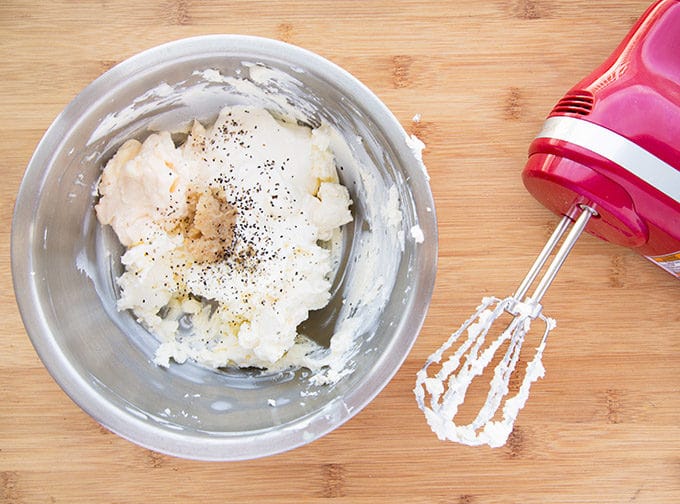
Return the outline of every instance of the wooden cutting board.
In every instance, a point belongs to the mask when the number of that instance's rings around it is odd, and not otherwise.
[[[438,441],[428,428],[412,396],[415,374],[426,358],[471,313],[484,294],[508,295],[516,286],[557,221],[524,191],[519,177],[528,146],[550,108],[573,83],[603,61],[649,3],[645,0],[576,0],[344,1],[214,2],[207,0],[98,1],[94,2],[4,0],[0,6],[0,160],[1,184],[0,393],[0,503],[271,502],[402,502],[476,504],[497,503],[680,503],[680,283],[631,252],[584,236],[544,301],[547,313],[559,320],[545,353],[546,378],[536,383],[507,446],[496,449],[466,447]],[[439,221],[439,271],[431,306],[421,334],[406,362],[377,399],[341,428],[305,447],[265,459],[236,463],[206,463],[182,460],[145,450],[108,432],[70,401],[46,372],[25,334],[13,296],[9,254],[11,216],[18,185],[36,144],[54,118],[82,88],[114,64],[146,48],[178,38],[209,33],[243,33],[275,38],[303,46],[341,65],[369,86],[390,108],[408,131],[417,134],[428,146],[423,156],[430,172]]]

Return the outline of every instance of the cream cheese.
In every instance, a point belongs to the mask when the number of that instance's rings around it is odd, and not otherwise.
[[[171,359],[181,363],[188,359],[216,368],[227,365],[272,367],[288,353],[304,360],[307,351],[290,352],[296,344],[308,349],[310,343],[300,342],[296,327],[314,310],[323,307],[329,300],[333,269],[333,254],[328,245],[342,225],[351,220],[349,191],[339,182],[333,153],[329,146],[332,135],[327,125],[313,129],[277,119],[260,107],[233,106],[224,108],[213,125],[207,129],[195,122],[185,142],[177,148],[168,131],[150,135],[143,143],[129,139],[106,165],[99,184],[100,198],[95,210],[102,225],[110,224],[127,250],[121,259],[126,271],[117,279],[121,290],[118,309],[129,309],[161,341],[154,361],[166,367]]]
[[[334,157],[333,169],[342,170],[343,185],[349,187],[355,221],[347,231],[328,231],[326,210],[331,215],[339,212],[332,182],[319,174],[316,201],[309,200],[321,237],[332,235],[323,246],[329,253],[336,284],[331,288],[332,304],[321,310],[322,324],[303,325],[294,345],[275,363],[267,366],[271,373],[291,367],[310,369],[310,385],[332,384],[353,371],[360,359],[357,354],[372,348],[371,340],[389,300],[398,275],[405,243],[420,240],[419,232],[409,233],[409,227],[418,226],[417,218],[403,212],[403,196],[396,180],[383,174],[384,167],[376,165],[383,149],[368,127],[339,116],[329,116],[303,83],[305,70],[293,68],[285,72],[254,62],[245,61],[227,75],[213,68],[197,69],[185,80],[170,85],[163,83],[134,99],[122,109],[103,117],[87,143],[100,155],[145,130],[173,138],[190,133],[194,118],[200,118],[207,124],[213,123],[216,112],[226,105],[247,105],[254,109],[265,109],[289,127],[300,124],[310,125],[318,155]],[[211,320],[216,324],[220,317],[215,302],[211,302],[212,311],[201,312],[201,303],[190,299],[170,302],[161,311],[147,317],[155,335],[178,334],[181,344],[171,338],[158,349],[155,360],[160,363],[192,358],[197,351],[200,362],[217,367],[225,354],[233,350],[199,352],[195,347],[187,347],[186,334],[197,327],[209,326],[211,334],[215,333]],[[423,143],[404,132],[403,143],[413,152],[414,162],[427,174],[422,158]],[[154,243],[161,249],[182,249],[169,236]],[[137,253],[129,252],[122,258],[127,262],[144,261],[144,250],[140,247]],[[167,292],[159,288],[155,293],[155,303],[159,306],[168,299]],[[305,336],[325,341],[330,330],[332,337],[328,346],[317,345]],[[219,207],[220,197],[205,199],[205,207]],[[104,246],[105,253],[117,258],[114,242]],[[151,270],[150,276],[163,277],[163,268],[156,265]],[[154,351],[155,345],[146,339],[142,345]],[[429,240],[430,236],[425,232],[423,238]],[[145,119],[152,111],[152,120]],[[244,341],[249,339],[244,329]]]

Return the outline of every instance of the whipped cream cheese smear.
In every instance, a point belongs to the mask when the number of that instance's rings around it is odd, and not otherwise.
[[[126,269],[117,280],[120,289],[119,310],[130,310],[160,341],[154,362],[167,367],[172,359],[180,364],[189,359],[214,368],[230,365],[272,368],[280,364],[306,364],[313,344],[298,335],[297,326],[308,317],[309,312],[327,305],[340,244],[341,226],[351,221],[349,190],[339,183],[333,151],[329,147],[334,132],[326,124],[314,129],[276,118],[263,108],[238,105],[224,108],[210,128],[194,121],[186,141],[177,147],[168,131],[151,134],[142,142],[128,139],[106,165],[98,185],[99,199],[95,209],[100,224],[111,226],[126,250],[121,260]]]

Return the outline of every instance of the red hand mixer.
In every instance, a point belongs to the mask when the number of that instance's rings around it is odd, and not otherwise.
[[[610,57],[592,73],[571,88],[552,110],[529,150],[529,157],[522,175],[526,188],[544,206],[563,217],[514,295],[504,299],[485,297],[477,310],[427,361],[417,375],[415,393],[417,402],[437,437],[471,445],[503,446],[512,430],[516,416],[527,400],[530,385],[544,374],[541,358],[548,334],[555,326],[555,321],[542,314],[541,300],[583,230],[607,241],[634,249],[674,276],[680,279],[680,0],[660,0],[653,4],[642,16]],[[455,417],[474,378],[480,376],[501,348],[502,356],[493,373],[485,403],[473,421],[465,425],[456,425]],[[543,336],[516,392],[509,398],[509,380],[519,360],[521,346],[531,325],[536,319],[544,323]],[[488,343],[489,330],[494,321],[508,314],[512,317],[498,339]],[[538,284],[531,295],[526,294],[538,278]],[[552,260],[539,280],[540,274],[551,256]],[[456,350],[444,357],[452,347]]]

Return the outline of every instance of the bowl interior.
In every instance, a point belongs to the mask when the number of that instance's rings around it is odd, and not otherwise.
[[[435,211],[427,180],[397,121],[365,87],[335,65],[304,50],[270,40],[235,36],[209,36],[175,42],[142,53],[113,68],[84,90],[55,121],[39,145],[28,168],[17,200],[12,235],[12,261],[16,294],[29,336],[47,368],[73,400],[109,429],[137,443],[159,451],[191,458],[226,460],[263,456],[302,445],[332,430],[361,409],[381,390],[402,363],[420,329],[432,293],[437,253]],[[347,361],[353,372],[331,385],[314,385],[306,368],[267,372],[235,369],[211,370],[189,363],[162,368],[152,363],[157,342],[127,311],[117,312],[115,305],[122,249],[111,229],[99,226],[93,210],[97,183],[102,167],[126,138],[144,139],[152,131],[171,130],[180,138],[189,121],[196,118],[208,125],[223,106],[243,103],[259,105],[281,115],[297,114],[296,120],[315,126],[325,121],[337,129],[345,143],[335,151],[342,183],[350,189],[354,222],[344,230],[342,255],[328,307],[313,314],[305,328],[313,338],[327,345],[332,332],[349,316],[362,319]],[[402,220],[396,233],[384,211],[390,188],[398,193]],[[425,243],[416,243],[408,232],[416,224],[424,231]],[[375,300],[365,297],[365,285],[379,284]],[[355,301],[350,314],[347,299]]]

